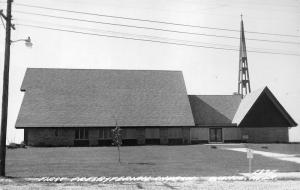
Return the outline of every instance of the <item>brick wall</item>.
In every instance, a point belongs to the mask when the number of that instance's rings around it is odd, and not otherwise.
[[[207,128],[203,128],[197,127],[199,128],[190,128],[191,140],[207,140],[208,142],[209,136],[209,129]]]
[[[252,127],[250,128],[241,128],[241,131],[242,135],[248,135],[248,142],[257,143],[275,143],[289,142],[288,129],[288,127],[258,127],[256,128]]]
[[[190,128],[186,127],[183,127],[182,129],[183,143],[184,144],[191,144],[190,135]]]
[[[98,145],[99,133],[99,129],[95,128],[88,128],[89,133],[88,131],[89,136],[88,137],[89,141],[89,145],[92,146],[96,146]]]
[[[236,127],[232,128],[222,128],[223,138],[223,142],[237,142],[241,141],[241,129]]]
[[[27,144],[30,146],[73,146],[74,144],[75,130],[71,128],[27,128],[29,129],[25,129],[27,134]]]
[[[196,128],[190,128],[190,140],[192,144],[204,143],[208,143],[209,141],[209,128],[204,128],[198,127]]]
[[[145,144],[145,128],[137,128],[137,143],[138,145],[142,145]]]
[[[159,130],[160,138],[160,144],[163,145],[167,145],[168,143],[168,128],[161,128],[159,129],[160,131]]]

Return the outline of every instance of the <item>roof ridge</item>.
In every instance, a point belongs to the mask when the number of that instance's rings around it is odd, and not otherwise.
[[[242,96],[238,94],[231,94],[233,95],[228,94],[220,95],[221,94],[217,95],[219,94],[215,95],[204,94],[200,95],[192,94],[187,94],[190,96]]]
[[[102,70],[119,71],[152,71],[169,72],[183,72],[180,70],[154,70],[148,69],[150,70],[146,69],[145,70],[141,69],[98,69],[94,68],[96,69],[80,68],[38,68],[28,67],[27,70],[34,69],[52,70],[92,70],[90,71],[95,70]]]

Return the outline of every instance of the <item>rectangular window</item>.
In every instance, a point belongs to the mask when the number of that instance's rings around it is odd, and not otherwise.
[[[84,139],[85,133],[85,132],[84,128],[80,128],[79,131],[79,137],[80,139]]]
[[[88,139],[88,129],[86,128],[75,128],[75,139]]]
[[[75,139],[79,139],[79,129],[77,127],[75,130]]]
[[[55,128],[54,134],[56,135],[54,136],[58,136],[58,128]]]
[[[147,128],[146,127],[145,132],[146,139],[159,139],[160,137],[159,128]]]
[[[110,128],[106,128],[105,130],[104,128],[104,139],[108,139],[112,138],[112,133]]]
[[[105,129],[101,128],[99,130],[99,138],[102,139],[103,139],[104,135],[104,130]]]
[[[111,130],[113,129],[109,128],[100,128],[99,131],[99,139],[111,139],[112,137],[112,131]]]

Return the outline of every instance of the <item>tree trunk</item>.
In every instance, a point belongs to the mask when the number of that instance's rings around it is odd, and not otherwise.
[[[117,146],[118,148],[118,155],[119,161],[118,159],[119,163],[121,163],[120,154],[120,150],[119,146]]]

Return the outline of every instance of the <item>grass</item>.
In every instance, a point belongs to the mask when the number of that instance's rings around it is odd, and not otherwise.
[[[218,146],[214,149],[207,145],[190,145],[188,146],[149,146],[121,147],[121,157],[122,163],[118,164],[118,153],[116,147],[95,147],[69,148],[65,147],[57,148],[32,148],[7,150],[6,170],[7,176],[20,177],[38,177],[51,176],[72,177],[83,176],[87,177],[92,176],[209,176],[236,175],[241,172],[248,172],[248,161],[245,153],[223,150]],[[300,171],[300,165],[290,162],[280,161],[256,155],[253,161],[253,169],[276,169],[280,171]],[[272,145],[270,149],[261,149],[265,151],[271,151],[271,149],[276,149],[276,145]],[[295,150],[299,150],[300,145],[297,144]],[[263,145],[257,144],[258,148]],[[286,145],[278,145],[280,147]]]

